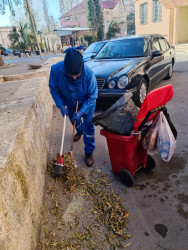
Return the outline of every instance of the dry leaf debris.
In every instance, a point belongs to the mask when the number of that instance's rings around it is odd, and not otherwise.
[[[110,186],[111,184],[109,179],[105,174],[92,170],[89,175],[85,175],[75,167],[74,162],[67,153],[63,155],[65,168],[62,177],[56,178],[51,178],[50,183],[47,190],[47,194],[50,198],[50,204],[46,203],[43,212],[43,226],[46,224],[50,213],[50,217],[55,219],[51,223],[53,226],[49,229],[44,227],[45,239],[41,240],[39,245],[41,249],[69,249],[73,250],[80,249],[106,249],[109,245],[111,249],[126,248],[132,244],[124,241],[131,238],[131,236],[127,234],[127,226],[129,215],[129,213],[120,198]],[[71,212],[64,218],[65,214],[62,208],[61,203],[65,196],[67,200],[81,199],[88,204],[87,209],[84,209],[82,206],[74,208],[75,210]],[[54,160],[50,161],[47,167],[49,172],[53,177],[53,166],[59,156],[57,156]],[[61,185],[64,197],[59,197],[56,186],[57,184]],[[70,231],[70,232],[67,238],[66,231]],[[70,228],[66,228],[68,224]],[[61,236],[63,232],[65,236]]]

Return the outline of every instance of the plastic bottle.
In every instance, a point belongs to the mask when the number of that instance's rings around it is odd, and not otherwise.
[[[160,156],[164,159],[168,159],[169,152],[170,148],[170,141],[166,141],[161,144],[160,152]]]

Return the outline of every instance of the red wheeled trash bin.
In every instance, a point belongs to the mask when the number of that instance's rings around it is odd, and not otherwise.
[[[100,134],[106,137],[112,169],[115,174],[120,177],[121,181],[127,186],[132,186],[134,183],[134,178],[136,171],[143,167],[149,169],[153,169],[155,166],[155,162],[151,156],[147,155],[147,150],[144,149],[142,145],[143,133],[143,129],[150,124],[151,125],[153,120],[155,119],[159,112],[165,108],[166,103],[172,99],[173,93],[173,85],[168,85],[152,91],[147,95],[139,111],[134,124],[134,130],[132,134],[128,136],[124,136],[120,135],[101,129]]]

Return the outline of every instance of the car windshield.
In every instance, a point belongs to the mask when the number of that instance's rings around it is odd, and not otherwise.
[[[142,57],[147,56],[148,52],[148,39],[146,38],[140,38],[138,39],[128,39],[112,41],[108,42],[101,50],[95,58],[98,59],[106,59],[121,58],[138,57]]]
[[[94,43],[89,46],[84,52],[83,54],[90,53],[96,53],[101,49],[105,42],[101,42],[99,43]]]

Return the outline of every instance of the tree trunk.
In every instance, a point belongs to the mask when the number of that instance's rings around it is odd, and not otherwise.
[[[1,55],[0,56],[0,66],[3,66],[4,64],[4,62]]]
[[[26,0],[26,2],[29,14],[33,29],[37,45],[41,59],[42,61],[43,59],[43,57],[39,43],[36,31],[34,22],[30,6],[29,1],[30,0]]]

